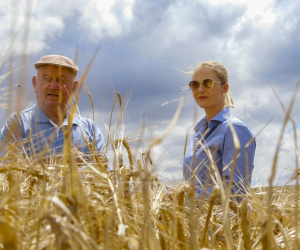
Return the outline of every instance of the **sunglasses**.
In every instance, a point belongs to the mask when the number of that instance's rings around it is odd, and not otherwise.
[[[219,82],[211,80],[212,79],[204,79],[202,83],[204,88],[207,89],[212,89],[214,86],[215,82],[219,83]],[[193,91],[198,89],[200,85],[200,82],[199,82],[195,80],[194,80],[189,83],[190,90],[191,89]]]

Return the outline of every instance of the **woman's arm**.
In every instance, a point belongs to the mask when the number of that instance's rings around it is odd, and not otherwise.
[[[234,128],[240,143],[240,149],[238,153],[236,161],[234,167],[233,165],[234,157],[236,149],[234,145],[232,132],[229,127],[225,135],[224,141],[224,145],[222,157],[223,175],[225,179],[226,183],[228,183],[230,179],[230,175],[233,171],[232,193],[237,194],[245,194],[251,182],[252,173],[254,166],[254,159],[256,144],[254,139],[247,149],[245,149],[246,144],[254,138],[253,134],[247,126],[243,124],[234,124]]]

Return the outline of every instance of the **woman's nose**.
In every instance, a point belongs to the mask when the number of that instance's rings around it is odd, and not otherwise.
[[[205,90],[205,89],[202,82],[200,82],[198,87],[197,91],[202,92],[206,91]]]

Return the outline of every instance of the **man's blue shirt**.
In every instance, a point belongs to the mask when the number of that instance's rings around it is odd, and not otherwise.
[[[1,131],[0,140],[1,150],[5,147],[12,143],[17,142],[22,142],[27,153],[34,153],[36,154],[42,151],[47,147],[51,153],[62,153],[65,139],[64,132],[67,128],[68,124],[68,115],[66,118],[60,127],[59,127],[49,119],[47,115],[42,111],[38,104],[37,104],[32,107],[11,115],[7,120]],[[87,154],[91,153],[87,144],[89,141],[91,144],[98,153],[101,153],[104,148],[104,136],[96,124],[92,120],[75,115],[72,124],[71,134],[72,138],[72,146],[76,148],[81,152]]]
[[[207,125],[207,120],[205,116],[198,122],[195,128],[195,134],[188,150],[185,155],[183,169],[184,179],[190,181],[193,172],[195,177],[195,185],[198,193],[207,188],[208,192],[211,192],[212,182],[212,176],[214,176],[212,165],[207,153],[210,152],[222,179],[226,183],[229,181],[230,173],[233,168],[232,164],[234,156],[236,150],[234,145],[232,133],[230,127],[231,123],[238,137],[241,147],[236,163],[233,178],[233,184],[232,193],[243,193],[247,187],[246,158],[245,146],[254,136],[250,129],[241,121],[232,115],[228,107],[219,112]],[[247,149],[248,158],[249,182],[250,184],[253,167],[256,144],[254,140]]]

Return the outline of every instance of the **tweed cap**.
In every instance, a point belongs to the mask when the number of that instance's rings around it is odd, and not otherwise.
[[[42,57],[41,57],[38,62],[37,61],[34,65],[36,69],[40,66],[45,65],[52,65],[59,66],[71,69],[72,70],[76,72],[74,73],[77,73],[79,69],[75,62],[69,58],[61,55],[46,55]]]

